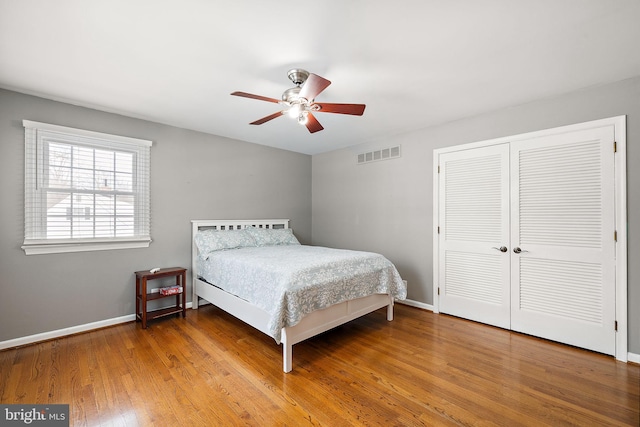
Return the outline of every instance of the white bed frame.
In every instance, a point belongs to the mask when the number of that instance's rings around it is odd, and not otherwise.
[[[236,230],[252,226],[260,228],[289,228],[289,219],[277,219],[273,220],[192,220],[192,273],[193,279],[192,290],[193,294],[192,303],[192,308],[197,310],[200,297],[266,334],[269,318],[268,313],[244,300],[226,292],[198,278],[196,266],[197,250],[194,241],[195,234],[201,229]],[[283,371],[289,373],[292,369],[292,349],[293,345],[314,336],[367,314],[386,306],[387,310],[387,321],[393,320],[393,313],[394,297],[389,294],[375,294],[370,296],[343,302],[309,314],[293,327],[286,327],[282,329],[281,342],[283,346]]]

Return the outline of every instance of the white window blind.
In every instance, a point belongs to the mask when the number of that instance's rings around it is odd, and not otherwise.
[[[26,254],[35,254],[146,247],[150,244],[150,153],[151,141],[76,129],[24,120],[23,124],[25,128],[25,238],[23,248]]]

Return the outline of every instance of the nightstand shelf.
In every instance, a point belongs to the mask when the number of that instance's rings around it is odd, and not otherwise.
[[[186,317],[186,268],[174,267],[172,268],[164,268],[154,273],[147,270],[139,271],[135,272],[136,278],[136,321],[141,321],[143,330],[147,328],[147,321],[174,314],[182,314],[182,318]],[[159,293],[148,293],[147,283],[151,280],[164,278],[175,277],[175,285],[183,287],[181,293],[170,295],[163,295]],[[175,297],[175,306],[152,311],[147,310],[147,302],[170,297]]]

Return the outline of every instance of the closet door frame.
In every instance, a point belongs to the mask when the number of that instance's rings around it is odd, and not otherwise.
[[[619,116],[538,131],[493,139],[454,146],[442,148],[434,150],[433,163],[433,312],[439,314],[439,238],[438,234],[440,223],[439,167],[441,154],[457,151],[507,143],[519,140],[558,134],[593,128],[610,126],[614,127],[615,145],[614,165],[615,171],[615,219],[617,239],[615,243],[616,256],[615,267],[616,293],[615,298],[616,340],[615,358],[624,362],[628,362],[627,265],[627,198],[626,165],[626,115]]]

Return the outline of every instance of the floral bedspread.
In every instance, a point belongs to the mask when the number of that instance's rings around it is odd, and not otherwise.
[[[208,255],[208,259],[198,258],[198,275],[208,282],[254,304],[267,312],[271,316],[268,328],[271,336],[280,344],[281,328],[295,325],[308,313],[342,302],[378,293],[388,293],[399,299],[406,299],[406,287],[394,265],[382,255],[374,253],[301,245],[252,247],[214,252]]]

